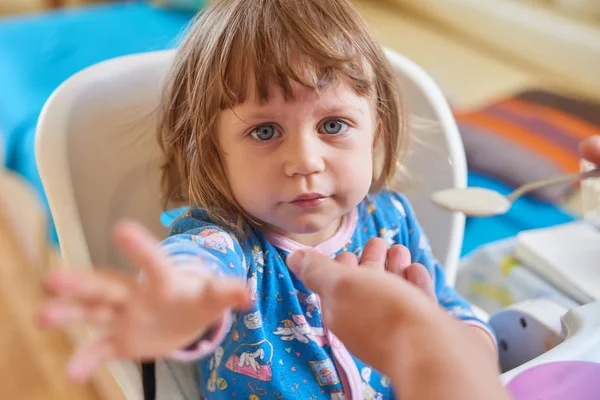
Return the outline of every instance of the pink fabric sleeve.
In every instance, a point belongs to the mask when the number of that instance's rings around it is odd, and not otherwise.
[[[225,338],[232,321],[232,315],[231,311],[227,311],[216,327],[211,330],[206,336],[187,348],[182,350],[176,350],[170,354],[169,358],[181,361],[192,361],[197,360],[212,354]]]

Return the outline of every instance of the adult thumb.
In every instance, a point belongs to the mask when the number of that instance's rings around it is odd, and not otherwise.
[[[300,280],[310,289],[317,293],[321,293],[334,284],[344,271],[343,266],[339,263],[322,254],[317,252],[300,250],[293,253],[287,258],[287,263],[288,267],[296,276]]]

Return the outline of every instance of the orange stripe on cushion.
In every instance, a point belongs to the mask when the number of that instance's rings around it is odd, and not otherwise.
[[[513,124],[506,120],[487,114],[481,112],[477,113],[456,116],[457,122],[471,124],[499,137],[512,142],[548,160],[567,172],[577,172],[580,168],[580,161],[577,155],[558,145],[553,142],[540,137],[533,132],[521,126]]]
[[[531,103],[518,99],[509,99],[498,104],[498,106],[509,109],[511,111],[522,115],[524,114],[546,120],[551,123],[557,126],[568,135],[580,139],[584,139],[590,136],[600,135],[600,126],[595,125],[555,108],[543,105]]]

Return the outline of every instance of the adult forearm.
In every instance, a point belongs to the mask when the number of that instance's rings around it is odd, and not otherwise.
[[[473,330],[449,318],[438,316],[439,320],[432,318],[420,324],[416,324],[399,332],[397,349],[401,349],[396,363],[389,375],[393,381],[400,398],[411,400],[506,400],[510,398],[500,381],[498,368],[489,356],[489,350]]]

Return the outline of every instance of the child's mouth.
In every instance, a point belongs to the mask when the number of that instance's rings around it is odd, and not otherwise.
[[[306,194],[299,196],[290,203],[291,204],[300,207],[314,207],[320,204],[329,197],[322,195],[318,193],[309,193],[311,194]]]

